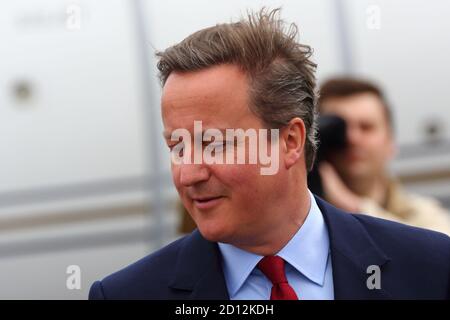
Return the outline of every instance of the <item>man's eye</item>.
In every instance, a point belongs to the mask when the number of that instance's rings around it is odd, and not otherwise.
[[[212,147],[220,147],[222,146],[224,148],[229,147],[233,147],[233,142],[231,141],[214,141],[208,144],[208,145]]]

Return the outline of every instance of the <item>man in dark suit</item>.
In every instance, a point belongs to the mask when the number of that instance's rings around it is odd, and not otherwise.
[[[315,118],[315,64],[310,61],[311,48],[296,42],[297,30],[294,25],[287,29],[275,11],[262,11],[236,23],[218,25],[193,34],[178,44],[158,54],[160,75],[163,86],[162,113],[166,141],[172,153],[172,170],[173,180],[182,201],[199,228],[193,233],[92,285],[89,299],[355,299],[418,298],[449,299],[450,277],[450,240],[446,235],[370,217],[340,211],[310,193],[307,187],[307,172],[311,169],[317,148]]]
[[[354,215],[341,211],[321,200],[317,200],[325,217],[330,235],[330,245],[333,268],[334,299],[449,299],[449,272],[450,266],[449,239],[445,235],[363,215]],[[230,299],[221,266],[220,252],[216,243],[204,239],[198,230],[193,233],[146,257],[141,260],[93,285],[89,299]],[[381,270],[381,289],[369,289],[366,282],[372,273],[366,270],[371,265],[379,265]]]

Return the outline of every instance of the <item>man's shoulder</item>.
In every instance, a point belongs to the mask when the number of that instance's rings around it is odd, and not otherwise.
[[[396,238],[401,238],[407,240],[414,238],[417,240],[430,241],[432,242],[437,241],[449,245],[450,237],[443,233],[423,228],[411,226],[406,224],[371,216],[363,214],[356,214],[352,213],[351,215],[370,232],[384,236],[388,236],[389,235]]]
[[[92,286],[89,295],[89,299],[139,299],[143,298],[156,299],[160,298],[164,296],[162,290],[166,290],[173,279],[173,271],[176,264],[179,251],[185,243],[189,241],[192,235],[187,235],[146,256],[122,269],[111,274],[100,281],[96,281]],[[143,297],[144,292],[148,297]]]
[[[410,248],[417,246],[428,248],[432,247],[435,250],[446,250],[446,254],[450,254],[450,237],[445,234],[427,229],[412,226],[364,214],[356,213],[350,213],[337,208],[320,198],[316,196],[316,199],[323,213],[326,213],[328,228],[331,224],[338,229],[337,231],[343,233],[344,237],[357,234],[361,232],[365,233],[378,244],[383,244],[394,247],[399,246],[406,246]],[[360,230],[356,233],[352,232],[347,232],[350,230]],[[353,239],[345,239],[350,242]]]
[[[329,232],[333,267],[333,272],[337,275],[334,279],[339,297],[355,298],[369,296],[366,291],[365,282],[369,266],[380,266],[383,291],[379,291],[380,296],[401,299],[444,299],[449,297],[450,283],[450,238],[445,234],[366,215],[349,213],[336,208],[322,200],[319,200],[322,211],[326,219]],[[376,295],[378,291],[370,292]],[[365,283],[361,287],[360,283]]]
[[[400,252],[404,255],[420,256],[420,254],[426,254],[427,259],[437,259],[438,262],[445,257],[450,264],[450,237],[445,234],[438,232],[422,228],[410,226],[405,224],[361,214],[351,214],[364,228],[373,240],[387,253],[396,254]]]
[[[337,243],[341,248],[358,247],[358,243],[363,241],[370,246],[376,247],[385,255],[401,263],[414,263],[413,266],[424,266],[430,263],[435,266],[439,265],[443,268],[450,269],[450,237],[442,233],[426,229],[415,227],[392,221],[363,214],[357,214],[345,212],[318,198],[318,202],[327,219],[327,225],[331,233],[334,249]]]

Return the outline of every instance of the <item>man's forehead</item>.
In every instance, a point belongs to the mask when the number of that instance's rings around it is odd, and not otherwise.
[[[376,96],[369,94],[363,94],[342,98],[332,98],[327,101],[324,101],[323,106],[323,113],[333,113],[348,119],[376,119],[380,118],[384,116],[383,112],[384,112],[382,103]]]
[[[252,116],[251,112],[243,112],[239,110],[230,111],[220,104],[212,103],[205,107],[195,103],[192,107],[185,107],[172,109],[171,111],[163,112],[164,136],[170,136],[171,132],[177,129],[185,129],[192,133],[194,132],[195,126],[199,127],[201,123],[201,129],[204,131],[208,129],[217,129],[224,132],[227,129],[233,129],[239,127],[245,126],[252,122],[247,120]]]
[[[182,128],[193,130],[193,126],[194,121],[202,121],[204,128],[234,128],[254,116],[248,106],[247,80],[240,70],[230,65],[220,67],[216,67],[196,72],[182,73],[175,73],[169,77],[163,90],[162,105],[162,114],[164,125],[167,131]]]

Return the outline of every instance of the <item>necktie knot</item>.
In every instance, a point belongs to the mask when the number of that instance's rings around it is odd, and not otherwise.
[[[270,299],[273,300],[297,300],[298,298],[295,292],[288,282],[286,277],[285,270],[285,261],[281,257],[277,256],[266,256],[260,260],[257,266],[261,271],[272,283],[272,287]]]
[[[261,271],[273,284],[286,283],[287,281],[285,273],[284,265],[285,265],[284,261],[281,257],[277,256],[266,256],[261,259],[257,266]]]

